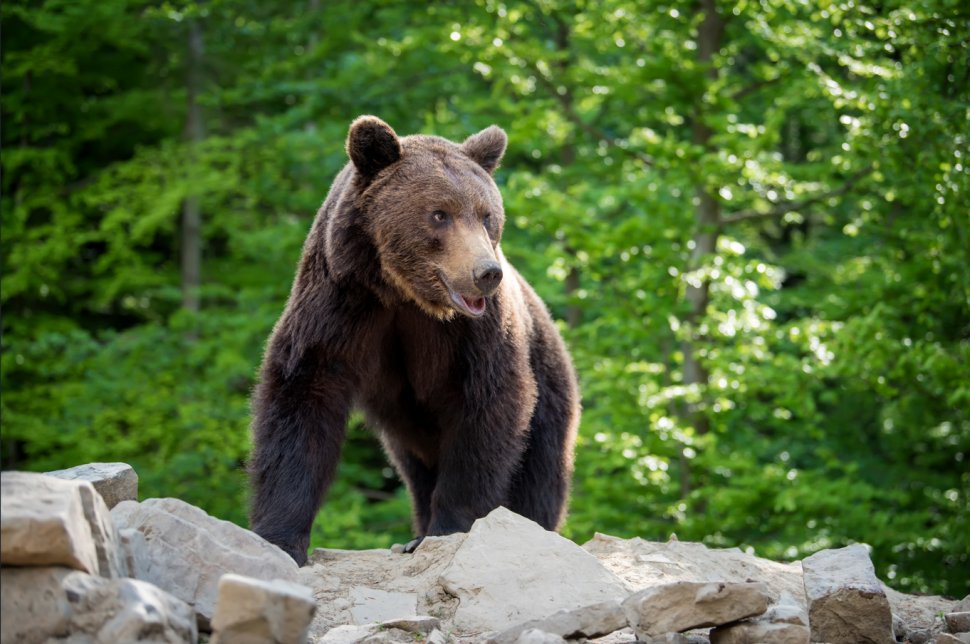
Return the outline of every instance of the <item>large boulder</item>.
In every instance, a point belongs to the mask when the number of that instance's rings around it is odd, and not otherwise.
[[[179,644],[196,642],[197,636],[195,613],[188,605],[151,584],[133,579],[108,579],[58,566],[25,568],[3,567],[0,571],[0,601],[4,617],[0,624],[0,641],[30,644],[65,638],[73,642],[103,642],[107,643],[144,642]]]
[[[500,507],[475,523],[439,580],[445,592],[460,599],[453,623],[460,631],[481,633],[505,629],[525,621],[545,618],[556,612],[611,600],[622,600],[630,590],[594,557],[572,542],[504,508]]]
[[[119,547],[119,539],[107,507],[101,497],[89,482],[80,480],[67,480],[36,473],[11,471],[0,474],[0,560],[4,566],[40,566],[59,565],[106,577],[126,576],[127,572]]]
[[[192,606],[199,617],[200,627],[207,629],[214,613],[218,594],[218,583],[223,574],[234,573],[262,580],[279,579],[296,583],[299,568],[287,554],[254,533],[229,522],[212,517],[202,510],[177,499],[147,499],[141,503],[123,501],[110,512],[119,528],[139,530],[144,537],[144,560],[141,578],[163,589]]]

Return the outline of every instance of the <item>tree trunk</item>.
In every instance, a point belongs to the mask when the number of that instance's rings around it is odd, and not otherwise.
[[[720,205],[716,198],[703,183],[703,177],[698,177],[695,192],[697,203],[695,211],[695,229],[690,270],[695,270],[701,266],[705,258],[713,254],[716,250],[721,218]],[[683,342],[682,349],[684,357],[683,378],[685,385],[699,385],[702,389],[707,386],[709,374],[698,358],[695,342],[698,325],[705,315],[709,300],[709,282],[705,278],[699,286],[687,285],[685,297],[690,309],[686,317],[691,336]],[[718,69],[711,64],[714,55],[720,48],[725,23],[717,13],[715,0],[701,0],[700,5],[704,15],[698,29],[698,62],[708,67],[706,77],[711,82],[717,81]],[[711,129],[706,125],[703,104],[704,90],[697,95],[691,126],[693,142],[706,152],[710,149]],[[703,434],[710,430],[707,416],[693,404],[688,409],[690,420],[698,433]]]
[[[704,398],[710,375],[698,357],[699,326],[705,315],[709,303],[710,283],[705,278],[698,286],[688,284],[684,295],[689,309],[685,317],[688,333],[682,344],[683,362],[683,381],[686,386],[698,386]],[[697,176],[696,181],[695,229],[689,270],[696,270],[702,266],[706,258],[715,253],[721,224],[720,205],[716,197],[704,183],[704,176]],[[697,54],[700,65],[707,66],[706,79],[711,83],[717,80],[718,70],[712,63],[713,57],[720,48],[725,23],[717,12],[715,0],[701,0],[699,4],[704,16],[698,28]],[[705,122],[704,99],[707,87],[702,87],[696,98],[691,123],[692,142],[706,154],[711,148],[710,142],[712,131]],[[710,428],[708,418],[702,404],[691,403],[684,406],[685,420],[690,423],[698,434],[706,434]],[[687,498],[692,487],[689,460],[682,445],[678,459],[680,498]]]
[[[202,253],[202,216],[198,194],[189,194],[183,201],[181,233],[181,275],[182,307],[195,313],[200,310],[200,297]],[[195,147],[205,138],[205,128],[201,106],[198,101],[203,82],[204,47],[202,30],[197,19],[191,19],[188,24],[187,91],[187,113],[186,132],[189,154],[194,159],[196,152]],[[189,162],[188,167],[192,168],[194,164]]]

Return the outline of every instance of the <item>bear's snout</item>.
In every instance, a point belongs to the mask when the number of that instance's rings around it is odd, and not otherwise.
[[[475,285],[484,296],[489,296],[495,291],[502,279],[503,273],[501,266],[498,262],[491,260],[487,260],[478,263],[473,270],[473,277]]]

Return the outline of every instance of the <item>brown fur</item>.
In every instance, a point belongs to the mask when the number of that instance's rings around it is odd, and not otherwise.
[[[311,229],[286,309],[270,336],[254,398],[251,523],[254,530],[292,555],[301,564],[305,562],[311,524],[334,475],[349,410],[359,407],[379,433],[388,455],[406,483],[414,503],[415,529],[419,537],[467,530],[475,520],[501,504],[555,530],[564,518],[579,409],[577,385],[568,354],[543,303],[503,256],[499,247],[504,217],[501,197],[491,177],[507,145],[505,133],[494,125],[458,145],[429,135],[398,138],[391,127],[374,117],[361,117],[352,124],[346,145],[351,161],[339,174]]]

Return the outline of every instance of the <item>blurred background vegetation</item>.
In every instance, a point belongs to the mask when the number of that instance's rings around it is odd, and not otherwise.
[[[311,219],[343,163],[346,127],[359,113],[379,114],[402,134],[422,132],[460,139],[494,122],[509,131],[509,151],[496,179],[506,198],[505,252],[545,298],[568,340],[581,378],[585,406],[567,536],[582,543],[596,532],[737,546],[781,560],[859,541],[871,544],[879,576],[897,589],[963,595],[970,591],[970,297],[970,145],[970,17],[960,0],[805,2],[495,0],[429,3],[348,0],[157,2],[138,0],[8,0],[2,4],[2,424],[2,467],[45,470],[94,461],[128,461],[139,471],[142,496],[178,496],[222,517],[245,525],[248,397],[267,336],[284,303]],[[408,499],[370,434],[355,419],[337,481],[314,527],[314,546],[383,547],[410,538]]]

